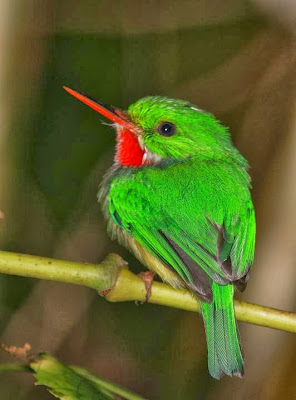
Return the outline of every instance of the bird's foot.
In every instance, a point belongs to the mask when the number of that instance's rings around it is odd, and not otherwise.
[[[144,271],[139,274],[139,275],[142,279],[145,285],[146,291],[146,295],[145,297],[147,303],[149,299],[151,295],[151,293],[152,285],[155,274],[154,272],[150,271]]]

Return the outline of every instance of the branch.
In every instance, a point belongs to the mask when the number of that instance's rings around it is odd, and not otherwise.
[[[127,269],[127,263],[119,256],[115,254],[111,254],[100,264],[91,264],[60,260],[53,259],[36,256],[19,254],[0,251],[0,273],[70,283],[88,287],[96,290],[110,302],[137,301],[144,302],[146,293],[145,286],[142,279]],[[296,314],[249,303],[239,301],[235,301],[235,311],[237,319],[241,321],[294,333],[296,333]],[[200,305],[188,290],[182,289],[175,289],[163,283],[158,282],[154,282],[152,288],[152,294],[148,303],[152,303],[196,312],[200,311]]]

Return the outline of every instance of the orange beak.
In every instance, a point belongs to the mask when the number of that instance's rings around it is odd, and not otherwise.
[[[91,108],[110,120],[115,123],[120,125],[125,128],[129,130],[134,130],[134,125],[129,121],[124,112],[112,106],[108,106],[101,102],[92,99],[79,92],[64,86],[64,90]]]

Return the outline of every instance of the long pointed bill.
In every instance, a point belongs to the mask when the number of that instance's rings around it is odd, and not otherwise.
[[[92,99],[77,91],[71,89],[67,87],[63,86],[64,90],[91,108],[99,113],[113,122],[118,124],[130,130],[134,130],[134,126],[127,118],[122,111],[111,106],[108,106],[101,102]]]

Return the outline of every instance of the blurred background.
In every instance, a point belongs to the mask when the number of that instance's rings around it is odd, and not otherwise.
[[[112,163],[114,148],[114,132],[102,124],[98,115],[62,91],[62,85],[73,87],[107,103],[123,108],[140,97],[151,94],[159,94],[188,99],[199,107],[212,112],[230,129],[235,144],[249,161],[258,226],[256,260],[247,291],[241,296],[244,300],[296,312],[296,231],[296,2],[292,0],[211,0],[149,0],[83,0],[42,0],[0,0],[0,207],[6,218],[0,222],[0,246],[4,250],[89,262],[99,262],[112,250],[126,258],[135,272],[141,271],[140,263],[107,237],[103,218],[95,195],[103,174]],[[0,280],[0,326],[2,343],[20,345],[29,341],[35,351],[49,351],[67,363],[79,364],[150,399],[291,399],[296,397],[295,367],[296,359],[296,339],[292,334],[240,323],[240,329],[246,361],[246,371],[244,380],[226,377],[219,381],[213,380],[207,373],[206,348],[202,320],[196,314],[147,304],[139,307],[132,303],[110,304],[90,290],[60,283],[52,283],[1,275]],[[0,400],[51,399],[43,387],[34,388],[32,378],[16,373],[2,373],[0,377]],[[0,362],[12,362],[7,355],[0,353]]]

